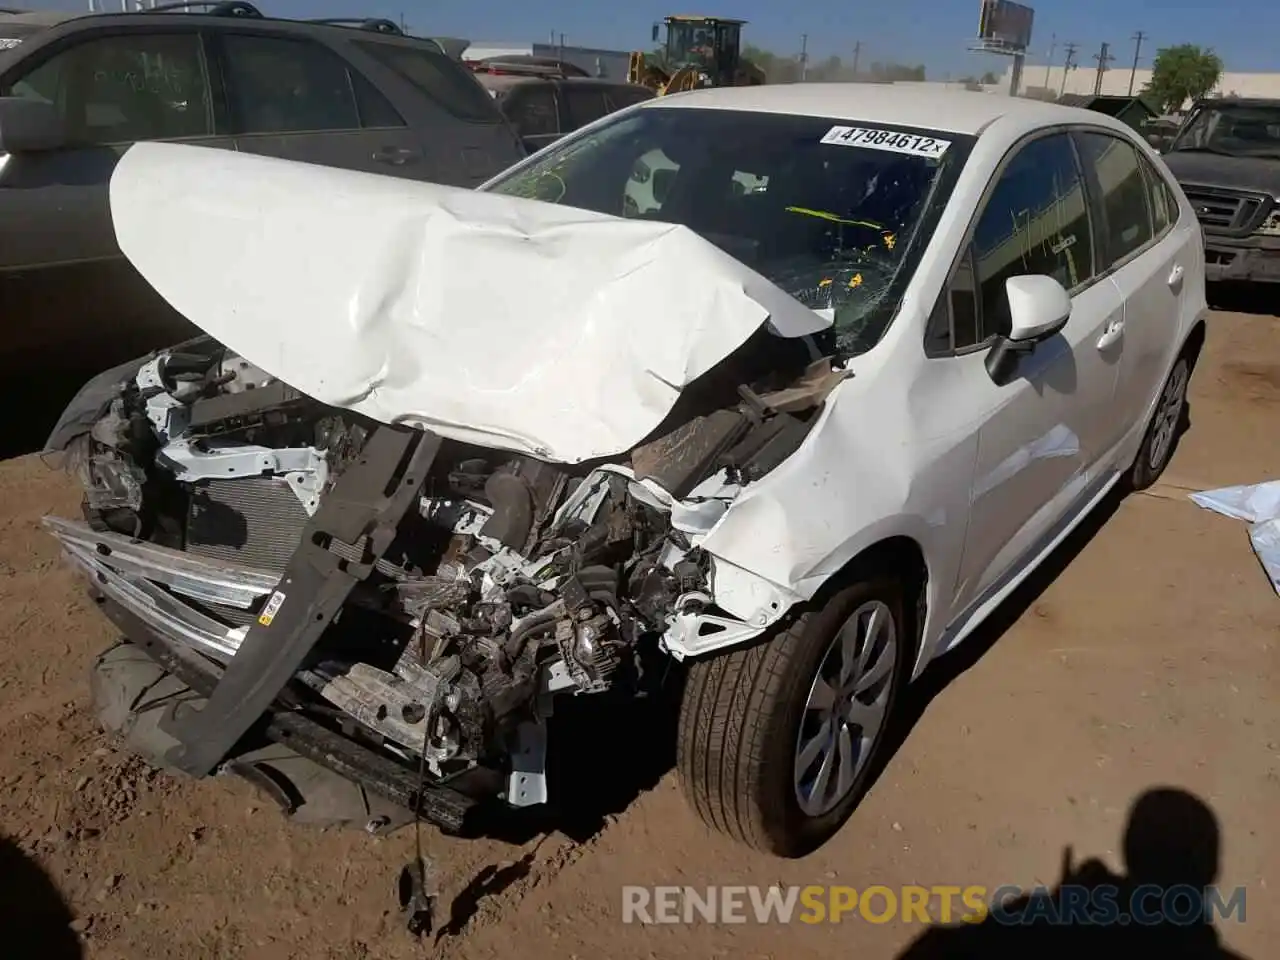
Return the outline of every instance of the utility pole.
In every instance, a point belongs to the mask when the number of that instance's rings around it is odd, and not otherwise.
[[[852,75],[855,80],[857,79],[861,47],[861,42],[857,41],[854,45],[853,50]]]
[[[1140,55],[1141,48],[1143,41],[1147,36],[1143,31],[1137,31],[1132,38],[1135,42],[1135,48],[1128,93],[1132,98]]]
[[[1056,33],[1051,36],[1051,42],[1046,60],[1046,68],[1044,84],[1043,85],[1045,89],[1049,88],[1052,60],[1056,47]]]
[[[1059,94],[1060,98],[1065,92],[1065,88],[1067,77],[1069,71],[1076,68],[1075,56],[1079,46],[1073,42],[1069,42],[1065,44],[1065,56],[1062,80]]]
[[[801,68],[801,82],[807,81],[807,34],[802,34],[802,44],[800,56]]]
[[[1098,65],[1095,78],[1094,91],[1095,96],[1100,95],[1102,90],[1103,77],[1108,68],[1108,63],[1115,58],[1109,52],[1109,44],[1106,42],[1102,42],[1099,53],[1094,55],[1094,59],[1098,61]]]

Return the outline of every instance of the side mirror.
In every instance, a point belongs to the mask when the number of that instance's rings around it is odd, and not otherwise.
[[[1032,352],[1038,344],[1059,332],[1066,325],[1071,313],[1071,300],[1065,288],[1054,278],[1044,275],[1025,275],[1008,278],[1005,285],[1010,314],[1010,328],[1007,334],[996,341],[985,360],[986,369],[997,386],[1008,382],[1016,368],[1019,357]]]
[[[48,102],[20,97],[0,97],[0,153],[18,154],[54,150],[64,146],[67,141],[66,131],[56,107]]]
[[[1057,280],[1046,275],[1023,275],[1006,279],[1006,294],[1010,309],[1011,326],[1007,339],[1017,342],[1040,341],[1056,333],[1064,327],[1071,313],[1071,301],[1067,292]]]
[[[665,203],[670,193],[671,188],[677,172],[669,168],[663,168],[652,171],[652,194],[655,201],[660,205]]]

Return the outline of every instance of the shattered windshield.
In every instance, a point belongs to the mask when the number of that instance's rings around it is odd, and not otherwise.
[[[1200,108],[1193,116],[1171,146],[1171,151],[1205,151],[1237,156],[1259,156],[1280,157],[1280,105],[1256,105],[1233,104],[1220,106],[1213,105]]]
[[[699,109],[649,108],[622,115],[587,135],[565,139],[532,164],[506,174],[487,188],[495,192],[560,203],[618,216],[668,222],[687,226],[812,308],[833,319],[839,350],[851,355],[871,348],[887,327],[947,192],[936,189],[944,171],[963,162],[969,139],[922,130],[855,127],[820,118]]]

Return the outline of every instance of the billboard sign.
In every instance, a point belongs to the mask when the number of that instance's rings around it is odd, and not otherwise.
[[[1024,52],[1030,44],[1034,12],[1032,8],[1006,0],[982,0],[979,33],[979,40],[992,46]]]

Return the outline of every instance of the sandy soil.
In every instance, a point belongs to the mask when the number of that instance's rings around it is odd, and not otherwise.
[[[1268,908],[1280,881],[1280,672],[1277,668],[1280,607],[1251,554],[1244,526],[1197,509],[1184,499],[1185,490],[1280,477],[1280,319],[1221,313],[1212,318],[1208,349],[1193,382],[1192,427],[1160,487],[1120,503],[1075,537],[987,629],[930,671],[910,696],[898,749],[851,822],[828,846],[804,861],[780,862],[753,855],[706,831],[682,805],[663,728],[650,718],[620,717],[574,724],[592,767],[575,778],[601,786],[601,799],[574,804],[541,832],[524,838],[459,841],[425,833],[441,886],[439,932],[422,943],[409,938],[395,904],[395,874],[413,851],[411,831],[385,839],[292,826],[240,780],[176,781],[112,751],[87,712],[87,665],[113,637],[37,526],[42,513],[74,513],[78,497],[69,483],[30,457],[0,463],[0,872],[6,893],[0,912],[6,956],[118,958],[238,958],[577,957],[645,958],[677,956],[892,958],[922,932],[919,926],[851,921],[839,926],[637,926],[620,922],[623,884],[1054,884],[1065,847],[1123,869],[1120,840],[1131,801],[1153,785],[1176,785],[1199,796],[1219,818],[1222,848],[1220,883],[1248,887],[1248,920],[1220,928],[1226,944],[1249,957],[1264,958],[1280,932],[1280,912]],[[38,943],[17,945],[11,937],[20,918],[41,931]]]

